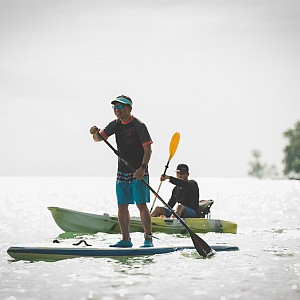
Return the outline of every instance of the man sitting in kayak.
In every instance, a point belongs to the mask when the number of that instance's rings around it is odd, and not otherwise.
[[[176,171],[176,178],[171,176],[165,175],[161,175],[160,181],[166,181],[168,178],[170,182],[176,186],[173,189],[171,197],[168,204],[172,209],[177,202],[178,204],[175,212],[182,218],[199,218],[199,188],[197,182],[194,180],[189,180],[189,167],[185,164],[178,164]],[[157,206],[154,210],[151,215],[153,217],[161,216],[170,217],[172,216],[172,212],[166,207]]]

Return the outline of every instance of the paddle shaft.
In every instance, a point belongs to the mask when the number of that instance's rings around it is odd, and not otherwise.
[[[150,212],[151,213],[154,207],[157,197],[155,194],[155,198],[151,207]],[[163,175],[166,175],[166,172],[169,166],[170,160],[168,160],[167,165],[166,164],[165,169]],[[157,193],[157,194],[159,193],[162,183],[162,182],[161,180],[158,188]]]
[[[171,210],[173,215],[177,218],[186,230],[187,230],[191,237],[196,249],[201,256],[206,257],[213,255],[213,251],[208,244],[191,230],[188,226],[176,213],[159,195],[148,183],[143,177],[142,181],[157,198],[166,206]],[[99,133],[102,139],[113,151],[130,170],[130,171],[135,172],[135,168],[127,161],[123,158],[121,156],[119,152],[104,138],[100,132]]]
[[[165,169],[163,175],[164,177],[166,174],[166,172],[169,166],[169,164],[177,149],[179,142],[180,138],[180,134],[177,132],[175,133],[174,133],[170,142],[169,151],[169,158],[167,163],[165,167]],[[150,212],[151,213],[154,207],[157,197],[155,197],[153,203],[151,207]],[[158,188],[157,193],[157,194],[159,193],[162,183],[162,181],[161,180]]]

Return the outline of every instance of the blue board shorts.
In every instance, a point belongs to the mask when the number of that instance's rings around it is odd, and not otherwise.
[[[184,215],[180,217],[185,218],[198,218],[199,216],[197,212],[193,209],[186,206],[185,207]],[[171,210],[170,210],[166,207],[164,207],[164,208],[166,212],[166,217],[170,218],[172,214]]]
[[[121,181],[117,180],[116,183],[116,190],[118,205],[127,204],[142,204],[149,203],[150,201],[150,193],[149,189],[142,180],[133,179],[132,181]],[[144,180],[148,183],[149,183],[149,178],[148,176],[144,176]]]

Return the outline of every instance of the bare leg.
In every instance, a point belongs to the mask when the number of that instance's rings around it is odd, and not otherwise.
[[[137,206],[140,212],[140,215],[144,230],[144,231],[147,235],[151,235],[152,233],[152,226],[150,213],[148,208],[146,204],[137,204]]]
[[[121,204],[123,205],[118,205],[118,219],[122,235],[122,239],[125,241],[130,241],[130,233],[129,229],[130,217],[128,206],[128,204]]]
[[[151,214],[151,217],[157,217],[163,215],[165,215],[165,209],[162,207],[157,206]]]
[[[176,214],[180,217],[184,215],[185,210],[185,206],[181,204],[178,204],[176,210]]]

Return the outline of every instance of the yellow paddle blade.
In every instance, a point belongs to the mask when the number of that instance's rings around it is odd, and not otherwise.
[[[169,157],[169,162],[171,159],[174,155],[177,149],[179,143],[180,137],[180,135],[177,131],[173,136],[170,142],[169,151],[170,156]]]

